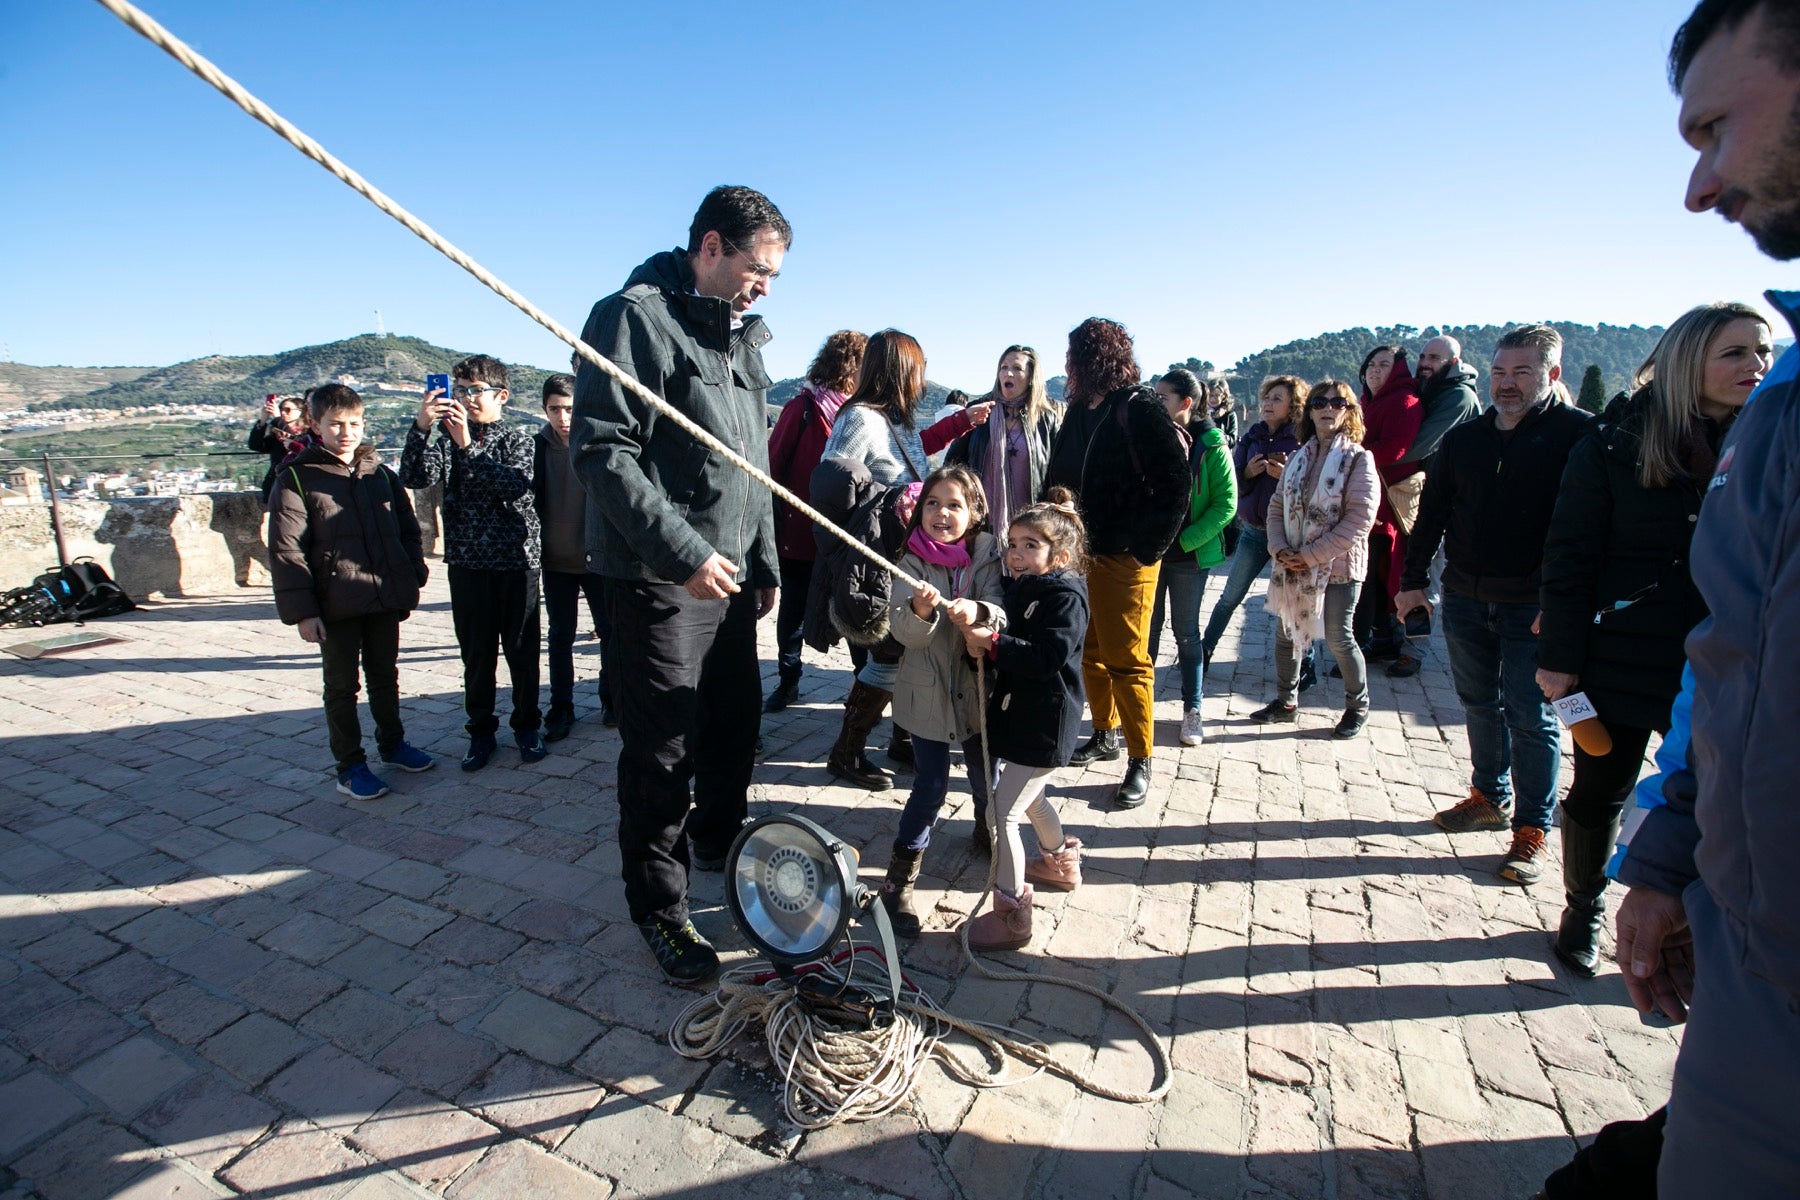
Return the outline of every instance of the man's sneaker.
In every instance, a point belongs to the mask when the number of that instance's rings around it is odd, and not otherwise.
[[[409,772],[421,772],[432,768],[435,762],[432,756],[403,741],[396,746],[380,755],[384,764]]]
[[[720,964],[716,951],[689,921],[679,925],[665,920],[650,920],[637,926],[664,974],[672,983],[691,984],[701,982],[716,974]]]
[[[1453,833],[1491,830],[1500,831],[1510,828],[1511,818],[1508,810],[1496,804],[1477,788],[1471,787],[1469,795],[1453,807],[1435,814],[1433,820],[1440,828]]]
[[[1511,845],[1499,865],[1498,873],[1501,877],[1522,885],[1530,885],[1538,880],[1543,871],[1545,855],[1546,831],[1535,827],[1525,826],[1515,830]]]
[[[469,748],[461,762],[461,769],[466,772],[474,772],[486,766],[497,747],[497,741],[493,733],[472,735]]]
[[[1204,743],[1204,731],[1201,710],[1197,708],[1189,708],[1184,712],[1179,739],[1184,746],[1198,746]]]
[[[365,763],[359,763],[339,775],[336,787],[338,792],[359,801],[371,801],[389,793],[390,789],[386,783],[379,779]]]
[[[538,762],[548,756],[549,750],[541,731],[537,729],[515,732],[515,739],[523,762],[528,764]]]
[[[1278,699],[1248,714],[1252,722],[1260,724],[1277,723],[1294,724],[1297,720],[1297,706],[1288,704]]]

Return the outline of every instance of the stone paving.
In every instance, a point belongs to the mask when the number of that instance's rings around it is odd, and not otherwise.
[[[1548,936],[1561,901],[1554,868],[1530,891],[1495,878],[1502,834],[1442,835],[1426,818],[1466,791],[1465,736],[1437,646],[1417,680],[1375,679],[1375,714],[1363,739],[1331,741],[1335,680],[1308,694],[1299,728],[1251,726],[1244,716],[1268,697],[1269,622],[1254,597],[1208,684],[1206,746],[1179,748],[1165,679],[1152,802],[1131,813],[1105,805],[1120,764],[1060,773],[1053,790],[1068,826],[1090,845],[1085,887],[1045,898],[1033,947],[1005,959],[1099,984],[1136,1007],[1159,1032],[1176,1068],[1168,1098],[1150,1107],[1105,1102],[1056,1077],[976,1093],[929,1066],[910,1105],[882,1120],[803,1134],[782,1119],[778,1075],[752,1039],[711,1063],[678,1058],[663,1039],[690,994],[663,984],[623,909],[611,791],[618,738],[591,711],[547,761],[524,767],[509,744],[481,774],[462,775],[458,666],[441,570],[403,634],[402,685],[411,739],[444,758],[376,803],[352,804],[330,787],[314,654],[276,621],[266,591],[168,602],[94,627],[124,639],[30,662],[0,657],[0,1197],[499,1197],[647,1196],[818,1197],[1523,1197],[1603,1123],[1652,1110],[1665,1099],[1678,1034],[1640,1024],[1614,969],[1586,983],[1551,965]],[[967,784],[958,780],[926,865],[927,932],[907,953],[907,971],[956,1013],[1006,1022],[1050,1042],[1069,1061],[1127,1088],[1148,1085],[1150,1062],[1123,1021],[1071,989],[989,982],[965,970],[950,932],[985,879],[985,860],[970,857]],[[808,668],[802,704],[767,722],[751,811],[799,809],[863,848],[866,878],[879,874],[904,790],[875,796],[832,784],[821,768],[848,681],[842,656]],[[696,876],[696,923],[735,958],[748,952],[721,903],[719,876]],[[596,648],[583,642],[578,670],[592,681]]]

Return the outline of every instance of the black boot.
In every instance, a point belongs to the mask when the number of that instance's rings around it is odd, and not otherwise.
[[[1070,759],[1070,765],[1082,766],[1097,761],[1116,761],[1122,754],[1122,746],[1119,730],[1115,729],[1096,729],[1090,738],[1074,751]]]
[[[889,759],[910,769],[914,767],[914,755],[912,738],[909,732],[896,724],[892,728],[892,734],[885,753]]]
[[[977,853],[986,856],[992,855],[993,835],[989,822],[986,805],[979,805],[974,812],[974,829],[972,837],[972,846]]]
[[[765,701],[763,711],[768,714],[778,713],[798,700],[798,678],[789,678],[783,677]]]
[[[859,681],[854,684],[846,703],[843,724],[839,736],[826,761],[827,771],[835,777],[872,791],[884,791],[892,788],[893,778],[869,762],[864,753],[868,735],[878,723],[892,693]]]
[[[922,867],[922,851],[895,849],[880,894],[880,900],[887,912],[894,932],[897,936],[910,938],[918,936],[921,930],[920,919],[913,906],[914,886]]]
[[[1561,829],[1566,906],[1562,913],[1554,948],[1557,958],[1581,978],[1593,978],[1597,972],[1605,912],[1604,893],[1607,882],[1605,868],[1614,846],[1620,826],[1617,819],[1600,828],[1590,829],[1571,820],[1565,812]]]
[[[1116,807],[1129,809],[1138,807],[1146,802],[1151,776],[1151,758],[1131,757],[1126,773],[1112,799]]]

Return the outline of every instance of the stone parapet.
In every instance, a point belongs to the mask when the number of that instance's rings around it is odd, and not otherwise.
[[[132,596],[141,598],[157,591],[167,596],[219,594],[243,587],[267,587],[270,581],[266,543],[266,516],[259,492],[59,501],[67,551],[71,558],[92,557]],[[58,562],[48,505],[0,505],[0,590],[23,586]],[[442,552],[437,514],[438,488],[412,493],[428,555]]]

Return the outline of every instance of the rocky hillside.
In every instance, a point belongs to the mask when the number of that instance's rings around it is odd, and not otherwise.
[[[440,347],[413,337],[367,335],[265,355],[203,357],[160,368],[101,368],[88,371],[94,377],[86,389],[25,401],[33,409],[76,407],[122,410],[149,405],[176,404],[260,404],[266,394],[299,392],[347,373],[365,387],[379,383],[418,388],[428,372],[443,372],[467,353]],[[513,389],[522,402],[535,402],[548,372],[530,366],[511,366]],[[21,368],[29,372],[58,371],[77,374],[69,368]],[[96,372],[116,371],[110,378]]]
[[[70,396],[80,395],[115,384],[125,383],[140,377],[151,369],[146,367],[90,367],[38,366],[0,362],[0,411],[14,410],[47,403],[53,405]]]

